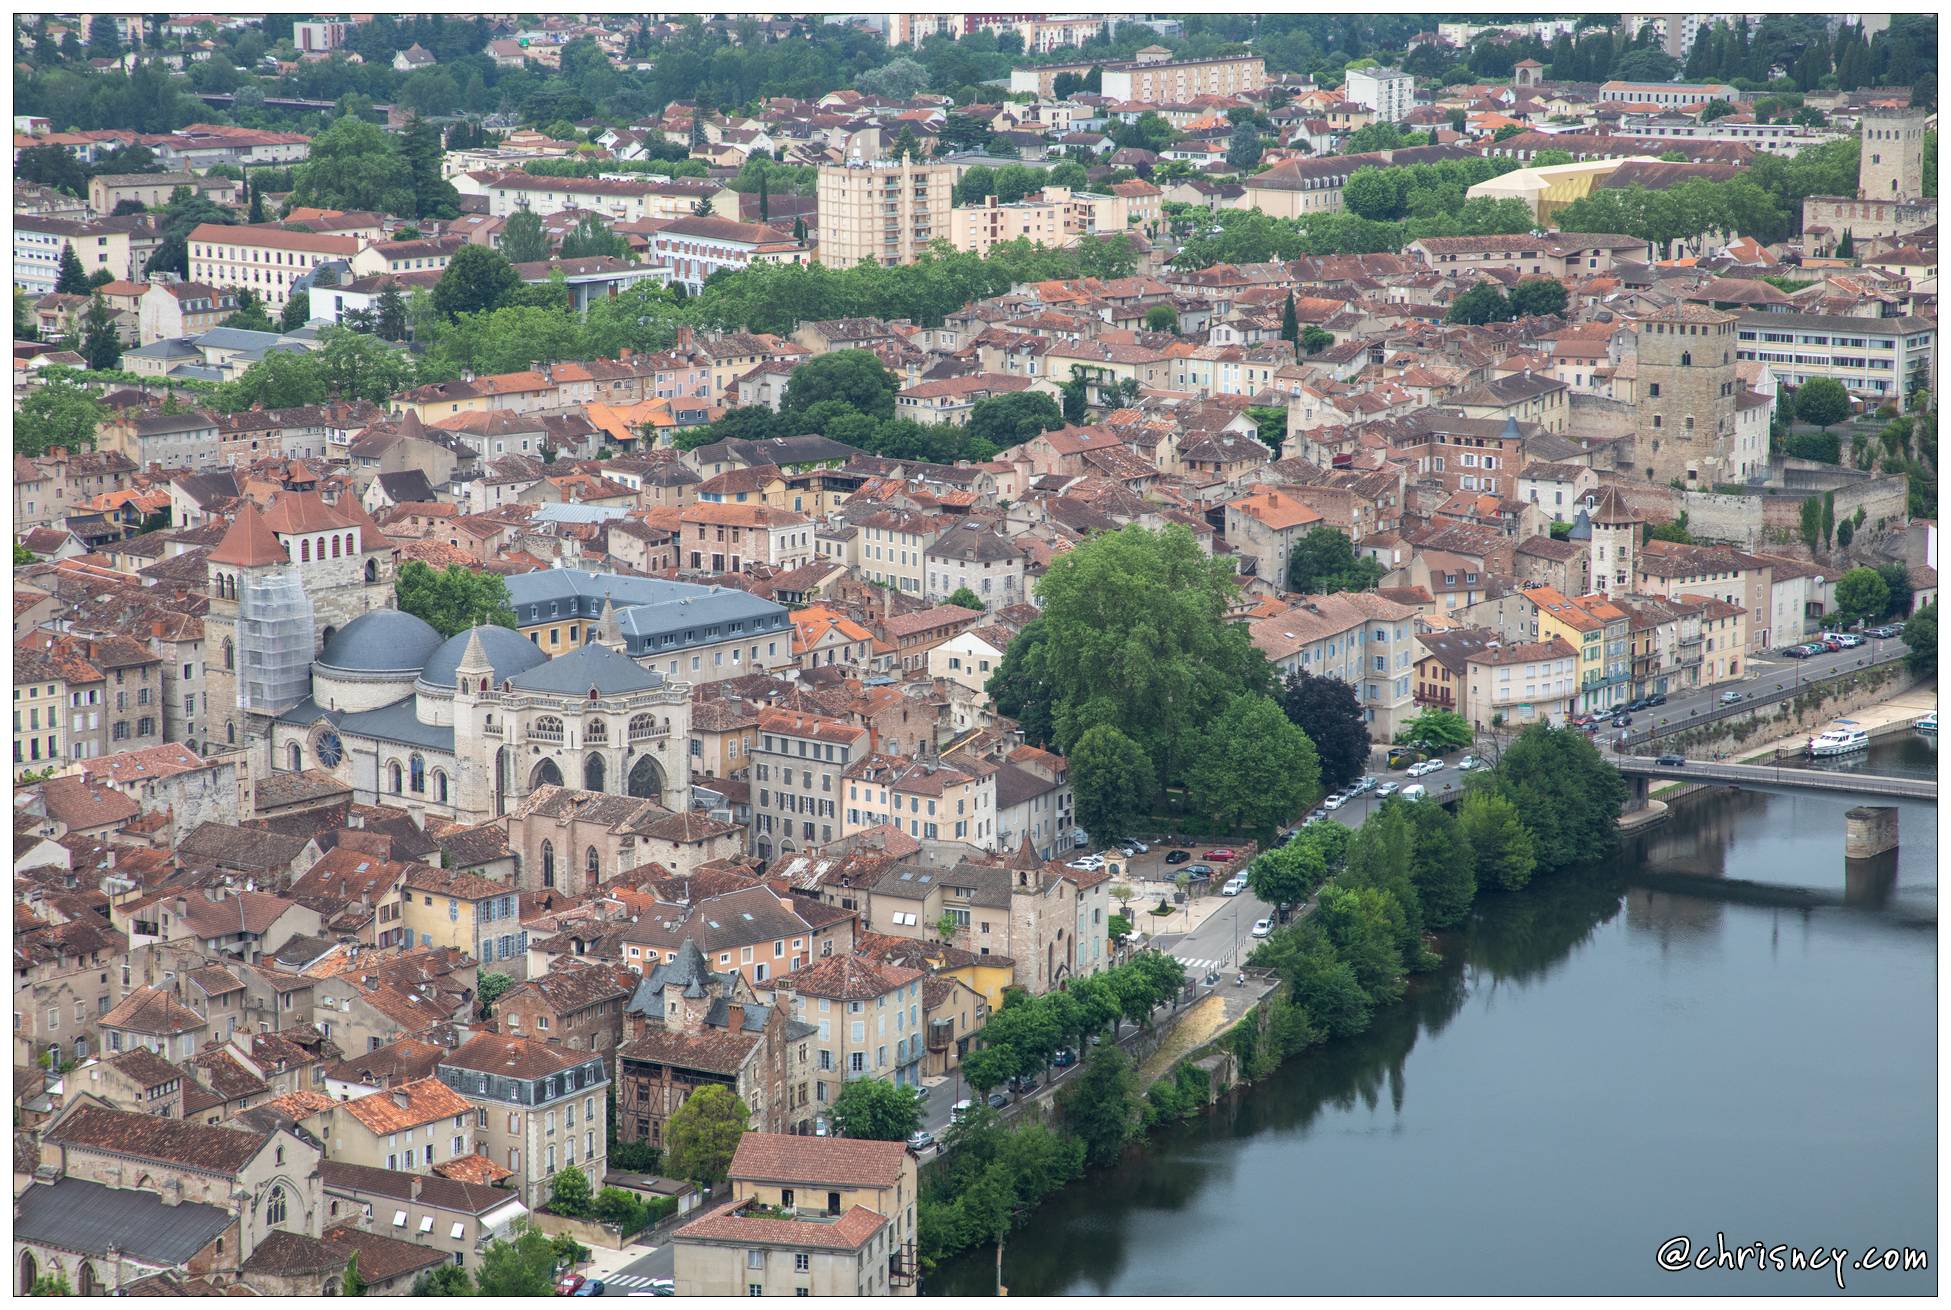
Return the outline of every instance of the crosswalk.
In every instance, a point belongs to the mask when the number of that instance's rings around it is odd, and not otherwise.
[[[617,1287],[626,1289],[646,1287],[659,1280],[649,1276],[633,1274],[620,1274],[605,1280],[606,1287]]]
[[[1221,971],[1232,966],[1223,961],[1215,959],[1177,956],[1184,966],[1189,977],[1203,977],[1208,971]]]

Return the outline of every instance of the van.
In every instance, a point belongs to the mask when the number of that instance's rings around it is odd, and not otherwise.
[[[1427,789],[1425,785],[1417,783],[1403,787],[1399,793],[1400,797],[1408,801],[1416,801],[1427,797]]]

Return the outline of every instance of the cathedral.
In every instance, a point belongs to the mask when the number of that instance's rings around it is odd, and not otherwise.
[[[363,614],[331,633],[310,668],[309,694],[271,721],[269,746],[272,769],[323,769],[353,788],[357,800],[473,824],[500,817],[545,783],[640,797],[679,811],[689,809],[690,686],[643,667],[626,653],[613,608],[606,611],[588,644],[552,658],[511,629],[480,625],[446,639],[418,617],[390,608]]]

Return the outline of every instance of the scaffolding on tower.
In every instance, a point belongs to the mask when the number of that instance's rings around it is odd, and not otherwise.
[[[245,582],[240,588],[237,630],[238,676],[236,680],[239,707],[247,711],[270,714],[282,713],[308,696],[315,627],[313,606],[296,568],[285,568]]]

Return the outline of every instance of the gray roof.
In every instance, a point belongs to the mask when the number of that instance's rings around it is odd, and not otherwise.
[[[626,517],[629,511],[623,508],[569,503],[550,503],[538,506],[531,518],[531,522],[582,524],[605,523]]]
[[[439,632],[419,617],[394,609],[379,609],[359,616],[331,636],[317,662],[321,667],[349,672],[417,674],[442,642]]]
[[[122,352],[124,358],[131,357],[161,359],[201,358],[189,339],[174,338],[160,340],[147,345]]]
[[[341,737],[367,737],[449,754],[454,752],[454,729],[452,725],[428,725],[416,716],[416,697],[409,696],[377,709],[353,712],[324,709],[308,697],[279,716],[278,722],[304,727],[322,719],[331,724]]]
[[[603,695],[619,695],[663,686],[664,676],[645,669],[629,656],[600,644],[592,643],[552,659],[509,680],[517,690],[582,696],[593,688]]]
[[[600,619],[607,601],[615,601],[619,627],[630,655],[652,655],[764,632],[784,632],[791,622],[785,606],[733,588],[652,578],[632,577],[570,569],[550,569],[511,576],[506,580],[518,622],[526,626],[558,618]]]
[[[64,1178],[54,1183],[31,1185],[16,1201],[14,1241],[36,1243],[99,1257],[113,1247],[132,1260],[163,1267],[181,1266],[216,1239],[232,1223],[230,1212],[218,1206],[195,1202],[165,1205],[161,1196],[151,1191],[112,1188],[76,1178]]]
[[[545,663],[547,658],[536,645],[511,629],[484,625],[454,635],[438,646],[426,659],[419,680],[431,686],[446,689],[454,688],[456,670],[466,651],[470,632],[479,634],[483,650],[493,670],[493,680],[496,684]]]
[[[218,326],[194,337],[196,348],[250,351],[268,351],[284,339],[280,334]]]

